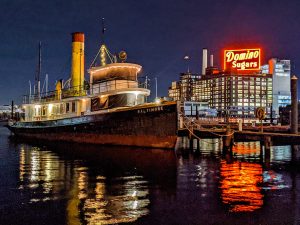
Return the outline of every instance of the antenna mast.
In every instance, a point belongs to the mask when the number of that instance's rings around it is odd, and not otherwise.
[[[105,66],[106,64],[106,49],[104,35],[106,30],[104,22],[104,18],[102,18],[102,42],[100,50],[100,54],[101,66]]]
[[[95,66],[97,58],[98,60],[98,55],[100,60],[101,66],[105,66],[107,63],[107,57],[111,63],[116,63],[117,61],[116,56],[112,54],[109,51],[105,44],[105,37],[104,39],[106,29],[104,21],[104,18],[102,18],[102,29],[101,42],[101,46],[97,54],[92,62],[90,66],[90,68]]]
[[[39,52],[38,61],[38,65],[35,77],[35,88],[34,92],[36,92],[33,94],[37,94],[39,98],[40,96],[40,84],[41,68],[41,62],[42,64],[41,59],[41,40],[39,43]]]
[[[100,44],[104,45],[105,43],[105,39],[104,38],[106,29],[104,20],[106,19],[104,18],[102,18],[102,43]]]

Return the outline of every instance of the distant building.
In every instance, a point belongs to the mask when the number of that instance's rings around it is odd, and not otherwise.
[[[173,81],[170,88],[169,88],[168,92],[168,96],[174,100],[175,101],[179,101],[181,100],[180,87],[181,84],[179,82],[175,81]]]
[[[11,113],[11,105],[0,105],[0,114],[7,114]]]
[[[291,105],[286,106],[288,107],[280,107],[279,109],[279,113],[280,117],[279,122],[283,125],[290,125],[291,115],[291,110],[292,112]],[[300,112],[300,102],[298,102],[298,112]],[[300,121],[300,113],[298,113],[298,121]]]
[[[172,86],[169,89],[169,96],[175,100],[183,102],[188,101],[207,102],[210,109],[216,109],[219,116],[225,116],[248,119],[255,119],[255,109],[259,107],[265,108],[267,117],[279,118],[279,108],[287,105],[291,103],[290,84],[290,60],[286,60],[270,59],[267,65],[260,66],[260,49],[243,49],[241,50],[225,50],[224,65],[224,70],[218,70],[211,62],[210,66],[205,68],[205,74],[193,74],[189,72],[180,74],[180,79],[176,82],[172,82]]]
[[[11,105],[0,105],[0,119],[6,119],[11,117],[11,114],[12,110]],[[22,110],[16,105],[14,105],[14,114],[15,116],[17,115],[18,117],[21,112],[22,114]]]
[[[189,72],[185,73],[181,73],[180,76],[180,81],[178,82],[175,81],[171,83],[173,84],[169,90],[169,97],[173,98],[173,100],[178,101],[184,102],[185,101],[199,101],[200,99],[200,97],[195,94],[195,90],[194,86],[195,86],[197,80],[199,80],[201,76],[196,74],[193,74]]]
[[[275,58],[271,58],[273,59],[270,59],[268,64],[262,66],[262,73],[268,74],[272,74],[272,83],[273,93],[272,91],[273,97],[272,106],[275,116],[278,117],[279,115],[279,107],[285,107],[291,103],[290,81],[291,77],[291,69],[290,60],[280,60]]]
[[[209,107],[207,102],[198,102],[190,101],[186,101],[183,103],[183,107],[184,115],[189,116],[196,116],[197,114],[196,112],[198,111],[198,115],[201,116],[216,116],[216,113],[212,113],[214,112],[211,110],[209,110]]]
[[[272,77],[269,73],[268,75],[256,74],[251,75],[247,74],[228,74],[224,73],[214,74],[208,74],[203,76],[199,76],[188,74],[181,74],[179,82],[169,88],[169,96],[178,101],[190,101],[207,102],[210,109],[217,109],[218,114],[223,116],[228,115],[232,117],[250,118],[254,118],[254,112],[256,107],[266,107],[270,112],[270,108],[272,101]],[[190,80],[186,78],[190,76]]]

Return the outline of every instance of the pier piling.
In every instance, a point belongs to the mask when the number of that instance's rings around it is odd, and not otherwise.
[[[194,138],[192,137],[190,137],[190,138],[189,142],[190,140],[189,144],[189,148],[191,152],[193,152],[194,146]]]
[[[264,147],[264,163],[266,168],[269,168],[270,166],[270,157],[271,153],[270,153],[272,142],[272,140],[270,136],[264,136],[263,139],[262,143]]]
[[[179,118],[179,128],[183,129],[184,127],[184,123],[183,118],[181,115]]]
[[[14,117],[14,102],[12,99],[11,106],[11,118],[13,121]]]
[[[200,140],[196,138],[195,140],[196,142],[196,148],[194,152],[195,157],[196,156],[199,156],[200,154]]]
[[[296,75],[292,75],[294,76],[291,79],[291,122],[290,120],[291,128],[291,133],[296,134],[298,133],[298,107],[297,90],[297,81],[298,79]]]
[[[200,140],[197,139],[197,151],[201,152],[200,151]]]
[[[298,145],[292,145],[291,148],[291,161],[292,165],[297,165],[297,155],[299,150]]]
[[[229,124],[226,128],[226,134],[227,135],[223,136],[223,149],[231,149],[231,148],[233,144],[233,136],[232,131],[230,127],[230,126]]]
[[[264,142],[260,141],[260,163],[263,163],[264,159],[264,157],[263,159],[264,153],[263,143]]]
[[[270,136],[264,136],[264,145],[265,149],[270,149],[272,144],[272,140]]]
[[[199,115],[198,106],[196,104],[196,118],[197,122],[199,119]]]

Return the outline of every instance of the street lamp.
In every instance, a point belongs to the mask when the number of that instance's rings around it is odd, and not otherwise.
[[[155,77],[155,88],[156,92],[155,90],[156,95],[155,99],[157,99],[157,77]]]
[[[187,62],[187,72],[189,73],[190,72],[189,69],[189,60],[190,58],[187,54],[185,57],[184,55],[184,60],[188,61]]]

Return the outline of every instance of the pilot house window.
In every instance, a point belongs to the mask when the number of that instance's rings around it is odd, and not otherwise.
[[[72,102],[72,112],[75,112],[76,110],[76,103],[74,102]]]
[[[45,116],[46,114],[46,106],[43,106],[42,109],[42,116]]]

